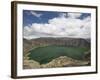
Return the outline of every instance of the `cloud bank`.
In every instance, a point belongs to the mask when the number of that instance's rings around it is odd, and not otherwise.
[[[45,24],[41,23],[34,23],[30,26],[25,26],[24,29],[24,38],[30,39],[34,38],[45,37],[66,37],[81,38],[90,38],[91,22],[91,18],[92,17],[88,16],[83,19],[78,18],[83,14],[81,13],[61,13],[63,14],[59,14],[59,16],[48,20],[48,23],[43,23]],[[43,14],[38,14],[37,17],[39,17]],[[35,12],[34,15],[36,16]]]

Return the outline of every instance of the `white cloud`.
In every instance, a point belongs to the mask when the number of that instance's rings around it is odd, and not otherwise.
[[[40,37],[69,37],[84,38],[90,38],[90,31],[91,27],[89,26],[91,26],[90,21],[91,23],[91,17],[89,16],[83,19],[78,19],[77,17],[79,17],[79,14],[76,16],[76,13],[73,13],[74,15],[73,19],[71,15],[70,17],[69,14],[65,15],[66,14],[63,14],[58,17],[48,20],[48,23],[42,24],[37,23],[33,23],[29,28],[29,26],[25,26],[24,29],[24,38],[30,39]],[[68,16],[68,17],[65,16],[69,15]],[[82,15],[81,13],[80,16]]]
[[[68,13],[68,17],[73,18],[78,18],[83,14],[79,13]]]
[[[34,11],[30,11],[31,14],[36,17],[41,17],[43,15]]]

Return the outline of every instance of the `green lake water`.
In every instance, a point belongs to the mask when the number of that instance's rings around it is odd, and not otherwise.
[[[49,62],[54,59],[61,56],[67,56],[74,59],[79,60],[83,60],[84,56],[86,55],[83,53],[89,50],[89,48],[77,47],[71,47],[57,46],[47,46],[43,47],[39,47],[34,49],[28,52],[31,53],[29,55],[30,59],[32,59],[39,62],[40,64],[44,64]]]

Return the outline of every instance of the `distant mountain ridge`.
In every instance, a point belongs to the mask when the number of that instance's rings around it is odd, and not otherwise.
[[[39,38],[28,40],[24,38],[23,41],[24,52],[26,53],[27,52],[33,47],[37,46],[41,46],[48,45],[46,46],[51,45],[61,46],[72,47],[90,47],[90,39],[74,38],[60,37],[61,38],[55,37],[57,38],[51,37],[41,37]]]
[[[40,37],[42,38],[32,39],[31,40],[32,44],[34,45],[35,44],[39,45],[43,44],[56,45],[63,45],[65,46],[78,47],[76,46],[81,47],[89,47],[90,45],[90,40],[89,39],[75,38],[65,38],[67,37],[59,38],[45,37]]]

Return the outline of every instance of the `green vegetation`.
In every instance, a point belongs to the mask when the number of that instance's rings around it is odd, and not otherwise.
[[[28,55],[29,59],[32,59],[39,62],[40,64],[44,64],[49,62],[54,59],[61,56],[66,56],[70,57],[74,59],[81,60],[83,60],[85,55],[84,52],[88,51],[89,49],[90,48],[76,47],[71,47],[57,46],[47,46],[43,47],[40,47],[33,49],[30,51],[28,52],[31,54]]]

